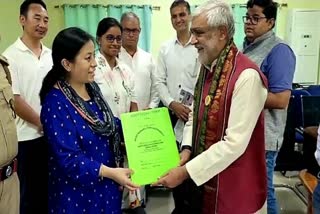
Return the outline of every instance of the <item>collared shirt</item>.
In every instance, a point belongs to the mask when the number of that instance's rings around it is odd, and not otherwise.
[[[155,64],[151,54],[145,51],[138,47],[136,52],[132,57],[122,46],[119,55],[119,60],[129,66],[134,74],[135,84],[135,90],[137,98],[138,104],[138,109],[140,110],[150,108],[154,108],[158,106],[159,102],[159,97],[154,86],[154,81],[152,77],[155,71]]]
[[[20,95],[23,100],[29,105],[31,106],[34,111],[40,115],[41,108],[39,95],[43,80],[46,75],[52,67],[53,63],[52,61],[51,50],[46,47],[42,44],[42,50],[39,58],[18,38],[15,43],[8,47],[3,54],[7,58],[9,62],[9,68],[11,73],[12,81],[12,90],[15,95]],[[17,117],[16,122],[18,138],[19,142],[20,141],[32,140],[42,136],[39,132],[37,127],[27,122],[19,117]]]
[[[318,130],[317,144],[317,148],[315,153],[315,157],[319,165],[320,165],[320,124]]]
[[[263,85],[259,74],[253,69],[250,68],[243,71],[236,82],[231,101],[230,114],[228,120],[228,126],[225,133],[226,133],[222,140],[212,145],[205,151],[200,154],[186,164],[187,171],[194,182],[198,185],[200,185],[206,182],[225,169],[242,155],[249,143],[251,136],[267,97],[267,90]],[[182,145],[192,145],[192,131],[193,115],[191,111],[189,118],[184,128]],[[254,102],[252,102],[252,98],[254,98]]]
[[[103,55],[99,51],[96,55],[97,66],[95,73],[95,82],[99,85],[101,92],[111,109],[114,115],[119,118],[122,113],[125,113],[130,111],[131,102],[137,102],[134,85],[134,76],[130,68],[126,65],[117,59],[116,61],[116,65],[112,70],[107,61]]]
[[[187,92],[193,95],[196,82],[200,68],[200,64],[198,61],[198,55],[197,50],[191,43],[191,36],[186,45],[182,45],[177,38],[168,41],[163,44],[160,48],[157,65],[157,71],[155,74],[155,85],[158,93],[163,104],[168,107],[172,101],[181,102],[183,98],[183,94]],[[175,129],[176,141],[181,142],[182,140],[182,134],[184,125],[183,121],[179,119],[176,124]]]
[[[185,46],[180,43],[177,38],[176,39],[165,42],[160,48],[157,65],[157,71],[155,76],[156,82],[156,87],[159,94],[161,100],[165,106],[169,106],[172,101],[176,101],[179,102],[179,95],[182,89],[183,89],[193,94],[195,85],[200,67],[200,63],[198,61],[198,55],[197,50],[191,43],[191,38]]]
[[[18,150],[18,143],[15,123],[14,118],[15,113],[9,103],[13,101],[14,97],[12,92],[11,87],[7,78],[5,70],[7,65],[7,60],[0,55],[0,168],[1,168],[11,162],[13,158],[17,156]]]

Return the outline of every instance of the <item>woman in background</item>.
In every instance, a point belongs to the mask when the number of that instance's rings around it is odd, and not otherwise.
[[[99,51],[96,56],[97,66],[95,80],[99,86],[104,97],[110,106],[114,116],[119,118],[122,113],[137,111],[138,109],[134,86],[134,74],[129,67],[117,59],[122,43],[122,28],[119,22],[113,18],[109,17],[101,20],[98,25],[96,35],[97,42],[99,46]],[[142,199],[139,191],[130,191],[124,190],[123,195],[123,203],[122,208],[131,213],[141,214],[145,213],[143,208],[141,206]],[[127,166],[127,162],[125,159],[125,166]]]
[[[44,79],[40,95],[42,107],[41,116],[44,132],[49,144],[49,178],[48,187],[49,197],[48,201],[49,205],[48,213],[117,213],[121,214],[121,193],[118,185],[124,186],[131,190],[138,188],[128,178],[132,172],[128,169],[118,168],[123,159],[119,150],[120,140],[115,118],[101,94],[97,85],[94,81],[94,72],[97,65],[94,56],[94,43],[92,38],[89,34],[78,28],[68,28],[58,33],[53,43],[52,49],[53,67]]]
[[[119,118],[122,113],[130,112],[138,110],[135,92],[134,89],[134,82],[133,73],[129,67],[117,59],[122,43],[122,27],[116,19],[109,17],[101,20],[98,25],[96,34],[99,47],[99,51],[96,56],[97,66],[95,80],[99,86],[103,95],[109,104],[114,115]]]

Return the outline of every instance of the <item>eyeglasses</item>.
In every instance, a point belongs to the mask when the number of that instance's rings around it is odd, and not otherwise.
[[[243,16],[243,21],[245,24],[249,22],[254,25],[258,24],[259,20],[262,19],[266,18],[267,20],[267,17],[252,16],[248,16],[247,14],[247,16]]]
[[[121,43],[122,41],[122,37],[120,35],[116,36],[112,35],[113,34],[110,34],[106,35],[106,40],[110,43],[112,43],[116,40],[117,43]]]
[[[140,33],[140,29],[134,28],[136,29],[125,28],[124,27],[123,32],[128,35],[131,33],[135,35],[138,35],[136,34]]]

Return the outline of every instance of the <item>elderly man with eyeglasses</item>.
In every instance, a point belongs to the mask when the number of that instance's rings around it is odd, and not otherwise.
[[[170,170],[167,174],[159,179],[154,185],[161,184],[167,187],[172,188],[179,186],[185,187],[182,210],[177,214],[247,214],[260,213],[266,200],[267,190],[264,135],[264,120],[263,109],[267,96],[266,79],[257,66],[242,53],[238,51],[233,41],[235,27],[231,7],[223,0],[211,0],[197,7],[193,15],[190,30],[192,34],[191,42],[198,51],[198,58],[201,65],[199,76],[195,87],[193,107],[188,119],[184,128],[182,146],[189,145],[191,149],[191,153],[185,164]]]
[[[266,158],[268,181],[268,195],[267,200],[268,214],[278,213],[278,208],[275,195],[273,181],[273,175],[277,154],[282,144],[287,114],[287,108],[291,94],[292,84],[295,68],[296,61],[294,53],[288,45],[274,34],[273,29],[275,24],[277,13],[277,3],[270,0],[249,0],[247,3],[247,12],[243,19],[245,25],[244,29],[246,35],[244,43],[243,52],[253,61],[257,64],[268,79],[268,96],[265,105],[265,138]]]
[[[154,74],[156,66],[155,67],[155,62],[151,54],[147,52],[138,46],[139,39],[141,30],[139,17],[135,13],[131,12],[127,12],[122,14],[121,19],[121,24],[123,31],[122,42],[122,46],[120,52],[118,56],[120,61],[129,66],[134,74],[134,79],[135,89],[137,100],[138,110],[142,110],[154,108],[158,106],[160,100],[155,88],[154,83],[152,76]],[[122,207],[125,211],[125,213],[141,214],[145,214],[144,207],[146,203],[146,194],[145,187],[141,186],[139,194],[134,194],[124,189],[123,198],[123,202]]]
[[[154,83],[152,76],[155,71],[155,62],[151,54],[147,52],[138,46],[139,38],[141,29],[140,24],[140,19],[135,13],[131,12],[127,12],[122,15],[121,20],[121,25],[123,29],[122,46],[119,55],[119,59],[124,63],[131,68],[135,76],[135,88],[137,97],[138,107],[139,110],[154,108],[158,106],[160,100],[155,88]]]

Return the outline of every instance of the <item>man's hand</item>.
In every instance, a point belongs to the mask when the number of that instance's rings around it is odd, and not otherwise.
[[[169,106],[170,109],[175,113],[178,118],[186,122],[187,120],[188,122],[188,116],[191,111],[189,108],[180,103],[173,101],[172,101]]]
[[[186,165],[184,164],[190,160],[191,152],[189,149],[183,149],[180,153],[180,160],[179,165],[181,166]]]
[[[181,166],[183,167],[177,167],[171,170],[165,175],[159,179],[156,183],[152,184],[152,186],[157,186],[162,185],[169,188],[173,188],[179,185],[185,180],[189,177],[189,175],[186,169],[186,166]]]

